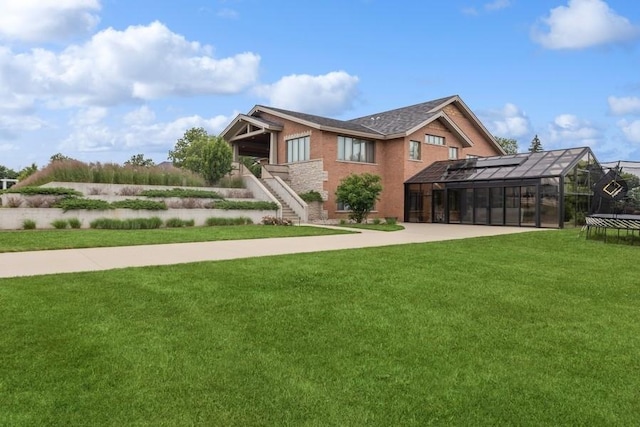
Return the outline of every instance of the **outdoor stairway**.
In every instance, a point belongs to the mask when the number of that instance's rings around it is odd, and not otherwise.
[[[300,218],[282,198],[274,191],[266,180],[260,178],[260,181],[267,190],[271,193],[273,197],[275,197],[282,206],[282,218],[289,220],[294,224],[299,224],[301,220]]]

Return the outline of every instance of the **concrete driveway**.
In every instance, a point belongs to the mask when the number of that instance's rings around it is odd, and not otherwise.
[[[312,252],[428,242],[537,231],[541,229],[509,227],[466,225],[403,223],[405,230],[394,232],[386,232],[363,230],[358,234],[242,240],[119,247],[58,250],[11,253],[0,253],[0,278],[74,272],[93,271],[130,267],[177,264],[193,262],[222,260],[274,255]]]

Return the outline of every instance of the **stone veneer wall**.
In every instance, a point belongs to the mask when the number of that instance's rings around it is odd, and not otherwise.
[[[295,192],[299,194],[311,191],[316,191],[320,193],[325,201],[328,199],[328,193],[324,188],[323,183],[328,180],[328,172],[323,170],[323,162],[321,159],[292,163],[288,164],[289,170],[289,185]],[[327,212],[322,209],[322,205],[318,203],[309,204],[309,221],[319,220],[327,217]]]

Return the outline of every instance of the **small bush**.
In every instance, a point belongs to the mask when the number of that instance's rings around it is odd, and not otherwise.
[[[54,205],[59,200],[55,197],[38,195],[33,195],[35,196],[30,196],[25,200],[28,207],[37,208],[48,208]]]
[[[118,220],[120,219],[102,218],[96,219],[90,223],[90,227],[94,229],[121,229],[119,230],[128,229],[156,229],[162,227],[163,221],[158,217],[154,217],[150,218],[141,218]]]
[[[397,218],[395,217],[386,217],[385,219],[385,223],[391,225],[395,225],[397,222]]]
[[[68,220],[69,226],[74,229],[80,229],[82,223],[80,219],[76,218],[72,218]]]
[[[381,224],[381,219],[379,218],[374,218],[372,222],[374,225],[378,225]]]
[[[203,204],[201,200],[194,198],[184,198],[180,201],[182,202],[181,204],[182,208],[187,209],[191,209],[202,208]]]
[[[236,210],[278,210],[278,206],[275,202],[259,201],[236,201],[224,200],[213,203],[213,209]]]
[[[50,224],[56,229],[66,229],[69,224],[67,220],[61,219],[57,219],[59,220],[55,220]]]
[[[100,187],[90,187],[88,190],[88,194],[91,195],[103,195],[105,194]]]
[[[271,216],[262,217],[261,224],[266,225],[292,226],[292,224],[291,220],[284,218],[279,218]]]
[[[9,208],[18,208],[22,205],[23,201],[22,198],[18,197],[7,197],[6,201]]]
[[[205,224],[208,226],[218,226],[241,225],[248,225],[253,224],[252,218],[244,217],[227,218],[217,217],[210,217],[206,219]]]
[[[299,194],[299,197],[304,201],[308,203],[313,202],[321,202],[323,201],[322,196],[319,192],[315,191],[312,191],[314,190]]]
[[[23,187],[13,187],[7,192],[13,193],[17,193],[25,195],[42,195],[65,196],[82,196],[83,194],[79,191],[68,188],[58,187],[50,187],[28,186]]]
[[[199,198],[222,199],[221,195],[214,191],[199,190],[195,189],[190,189],[174,188],[170,190],[146,190],[141,192],[140,195],[146,197],[167,197],[190,198]]]
[[[63,209],[64,213],[70,210],[79,210],[83,209],[90,210],[107,210],[111,209],[110,204],[104,200],[88,199],[72,197],[68,197],[58,201],[52,206]]]
[[[36,223],[34,220],[26,219],[22,222],[23,229],[27,230],[31,230],[36,228]]]
[[[137,187],[123,187],[119,190],[118,195],[123,196],[137,196],[141,194],[143,192],[141,188]]]
[[[166,210],[167,208],[166,204],[162,201],[145,200],[137,199],[125,199],[127,200],[116,201],[111,203],[111,207],[114,208],[140,210]]]
[[[170,218],[165,221],[165,226],[168,228],[174,228],[187,227],[194,226],[195,222],[196,221],[192,219],[188,220],[184,220],[179,218]]]

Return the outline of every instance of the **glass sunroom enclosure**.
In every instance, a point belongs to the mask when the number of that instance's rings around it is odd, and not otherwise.
[[[592,187],[604,174],[591,150],[587,147],[461,160],[435,162],[405,182],[405,222],[424,222],[559,228],[582,225],[590,210],[593,193]]]

